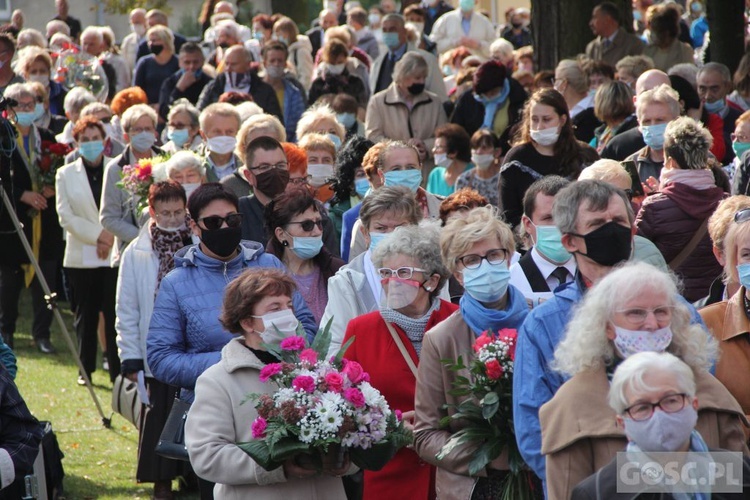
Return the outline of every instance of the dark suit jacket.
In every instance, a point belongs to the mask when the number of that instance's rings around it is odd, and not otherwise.
[[[312,47],[312,54],[313,60],[315,60],[320,49],[323,36],[323,29],[319,27],[315,27],[307,31],[305,34],[309,39],[311,43]]]
[[[284,120],[281,110],[278,99],[274,90],[271,86],[261,80],[255,72],[251,72],[250,89],[250,94],[253,98],[254,102],[263,109],[265,113],[275,115],[283,124]],[[203,110],[207,106],[218,101],[225,88],[226,82],[226,73],[221,73],[212,81],[207,84],[203,89],[198,100],[197,106],[199,110]]]

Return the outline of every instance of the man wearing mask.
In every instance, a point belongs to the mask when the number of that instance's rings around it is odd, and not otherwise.
[[[723,64],[715,62],[709,62],[699,69],[697,76],[697,90],[706,111],[718,115],[723,121],[723,132],[725,145],[730,145],[732,141],[731,136],[734,131],[737,118],[742,114],[742,110],[733,103],[726,99],[727,94],[732,91],[732,78],[728,67]],[[723,165],[728,165],[734,158],[735,154],[731,147],[726,147],[724,158],[720,159]]]
[[[553,297],[532,310],[519,330],[514,368],[513,407],[515,434],[523,458],[542,481],[546,481],[545,460],[541,453],[541,429],[539,419],[539,408],[550,400],[565,381],[561,374],[552,371],[549,366],[574,308],[582,299],[587,289],[609,273],[616,265],[631,258],[635,230],[633,213],[628,199],[624,192],[602,181],[586,180],[573,183],[556,194],[553,206],[555,224],[561,233],[563,247],[574,256],[577,267],[575,280],[556,290]],[[694,323],[703,324],[695,309],[690,306]]]
[[[170,108],[175,101],[184,98],[194,105],[198,102],[201,93],[205,87],[212,79],[209,75],[205,74],[202,70],[205,58],[200,45],[194,42],[187,42],[181,47],[178,58],[180,70],[164,81],[160,89],[159,102],[159,117],[166,122]]]
[[[430,35],[435,22],[443,15],[453,10],[453,7],[443,0],[426,0],[421,4],[423,9],[426,11],[424,33],[426,35]]]
[[[147,30],[158,25],[168,27],[168,18],[165,13],[157,9],[152,9],[147,12],[146,17],[146,24]],[[136,57],[136,61],[145,56],[151,53],[150,47],[148,45],[148,40],[145,40],[138,45]],[[186,41],[185,37],[173,31],[174,41],[174,47],[175,53],[178,53],[181,47]]]
[[[222,20],[215,26],[216,37],[215,44],[216,48],[208,57],[208,63],[217,69],[224,58],[224,54],[227,49],[232,46],[237,45],[242,43],[239,33],[239,25],[232,20]]]
[[[224,59],[224,71],[204,87],[197,104],[198,109],[202,110],[211,104],[218,102],[220,96],[225,92],[235,91],[249,94],[253,97],[253,101],[263,109],[265,113],[273,115],[283,121],[283,116],[279,103],[273,88],[262,80],[255,72],[251,71],[250,66],[252,59],[248,51],[240,44],[227,49]]]
[[[534,307],[551,298],[556,288],[572,281],[577,269],[575,260],[562,244],[560,231],[555,225],[552,211],[555,195],[571,182],[559,176],[545,176],[534,182],[525,193],[523,201],[524,211],[521,221],[525,231],[533,246],[519,261],[510,268],[510,281]]]
[[[509,41],[513,45],[514,49],[518,49],[522,47],[532,45],[533,41],[532,34],[528,27],[524,26],[523,18],[520,13],[514,12],[511,16],[510,24],[504,29],[501,35],[502,38]]]
[[[448,98],[437,58],[429,52],[418,48],[407,41],[407,34],[404,17],[399,14],[389,14],[384,17],[382,22],[383,40],[388,50],[380,54],[378,58],[373,62],[369,80],[373,95],[387,88],[392,82],[392,76],[395,65],[407,51],[414,51],[420,54],[427,63],[428,73],[425,82],[425,89],[437,95],[441,102],[445,102]]]
[[[278,41],[271,41],[266,43],[262,50],[264,73],[263,81],[272,87],[283,111],[283,123],[286,129],[287,141],[297,143],[296,134],[297,125],[306,107],[306,98],[304,89],[301,83],[286,71],[288,52],[287,46],[283,43]]]
[[[475,0],[459,0],[459,8],[445,14],[435,22],[430,37],[437,45],[438,53],[441,54],[460,46],[466,47],[472,54],[486,59],[490,58],[489,46],[497,38],[492,22],[484,16],[475,11]]]
[[[205,142],[204,150],[205,160],[204,165],[208,182],[218,182],[236,172],[242,165],[241,161],[234,153],[237,142],[236,137],[241,122],[239,114],[231,104],[225,103],[215,103],[202,110],[200,117],[200,133]]]
[[[140,43],[147,41],[145,36],[147,31],[146,18],[146,10],[142,8],[131,9],[129,17],[131,32],[123,38],[120,47],[120,51],[129,68],[131,75],[134,70],[136,62],[136,56]]]

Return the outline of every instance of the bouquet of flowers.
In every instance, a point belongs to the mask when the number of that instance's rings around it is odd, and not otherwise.
[[[55,177],[57,169],[64,165],[66,155],[72,151],[72,147],[66,144],[49,141],[41,141],[40,151],[40,155],[37,162],[37,184],[41,187],[46,186],[50,186],[54,187],[55,183]]]
[[[253,441],[237,444],[260,465],[270,471],[282,465],[287,459],[294,458],[299,466],[318,470],[341,467],[344,453],[348,453],[350,460],[362,469],[379,470],[391,459],[400,448],[412,443],[412,433],[404,428],[398,411],[392,411],[383,396],[369,382],[369,376],[358,363],[341,359],[352,338],[331,361],[324,360],[330,343],[330,323],[318,334],[310,347],[303,336],[285,338],[277,346],[265,345],[281,362],[265,365],[260,374],[261,381],[275,383],[279,389],[272,394],[252,394],[248,398],[254,400],[258,416],[252,424]]]
[[[504,329],[495,334],[486,330],[478,337],[473,347],[476,354],[467,366],[460,355],[454,363],[451,359],[442,361],[450,371],[468,370],[471,377],[456,376],[450,395],[470,397],[451,407],[455,412],[441,421],[441,426],[448,427],[451,420],[461,420],[468,423],[466,427],[453,434],[437,455],[438,460],[444,459],[457,446],[464,443],[475,443],[478,448],[469,464],[469,474],[475,475],[507,450],[510,471],[503,481],[501,498],[516,500],[535,498],[533,482],[534,475],[526,465],[518,450],[514,433],[512,409],[512,383],[517,335],[516,330]]]
[[[136,164],[128,165],[124,166],[121,173],[121,181],[116,185],[126,191],[134,202],[137,213],[140,213],[148,204],[148,195],[149,189],[154,181],[154,168],[169,159],[169,155],[161,155],[139,160]]]
[[[108,94],[108,81],[105,73],[98,58],[80,50],[75,46],[69,45],[59,53],[55,65],[55,74],[53,79],[68,89],[78,86],[88,89],[100,102],[104,102]]]

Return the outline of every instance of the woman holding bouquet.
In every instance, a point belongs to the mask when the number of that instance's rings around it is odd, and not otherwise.
[[[382,284],[383,293],[378,310],[352,319],[347,326],[343,344],[353,337],[353,342],[344,355],[346,359],[360,363],[364,371],[369,372],[371,385],[379,390],[393,409],[402,411],[405,427],[413,429],[415,389],[423,342],[427,342],[426,332],[443,321],[456,311],[456,306],[437,297],[449,274],[441,260],[439,248],[439,234],[436,226],[404,226],[397,229],[378,244],[372,255],[372,260]],[[402,448],[381,471],[364,471],[364,499],[406,498],[415,499],[435,498],[434,468],[420,458],[413,449]]]
[[[455,433],[467,426],[462,421],[452,420],[448,429],[441,425],[441,419],[453,414],[456,410],[446,410],[445,405],[456,405],[467,397],[450,395],[453,384],[459,376],[471,377],[466,369],[455,371],[447,370],[441,360],[462,357],[467,365],[472,361],[475,342],[484,331],[498,332],[504,329],[517,330],[528,313],[529,308],[523,295],[510,284],[509,260],[515,249],[514,237],[508,225],[501,219],[498,209],[488,206],[473,209],[465,218],[455,218],[447,223],[441,236],[440,244],[444,263],[466,291],[460,301],[460,311],[430,331],[425,337],[417,381],[415,404],[415,449],[421,458],[437,467],[436,488],[441,497],[457,499],[497,498],[498,485],[508,471],[508,454],[506,449],[474,477],[469,474],[469,463],[478,449],[478,444],[466,443],[458,445],[442,460],[437,460],[436,456]]]
[[[292,308],[292,297],[296,287],[294,281],[282,269],[256,268],[246,271],[227,286],[220,320],[226,330],[240,336],[231,340],[222,350],[221,361],[207,369],[197,380],[194,400],[185,427],[185,436],[191,463],[197,475],[207,481],[215,482],[214,497],[218,499],[246,499],[255,498],[289,500],[300,498],[342,499],[346,497],[340,476],[348,471],[349,465],[345,463],[340,470],[323,470],[322,474],[298,466],[293,459],[287,460],[283,466],[268,472],[236,445],[253,439],[251,425],[258,415],[253,403],[246,400],[249,393],[272,394],[276,388],[273,384],[261,382],[260,373],[264,366],[279,361],[260,345],[277,338],[277,330],[287,336],[294,336],[297,324]]]

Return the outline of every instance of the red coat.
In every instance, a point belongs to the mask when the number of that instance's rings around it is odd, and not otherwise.
[[[355,340],[346,352],[345,357],[350,360],[357,361],[370,376],[371,384],[381,392],[388,402],[392,410],[399,410],[405,412],[414,410],[414,401],[416,386],[416,379],[393,340],[378,310],[358,317],[348,323],[343,343],[353,336]],[[411,500],[435,499],[434,478],[435,474],[434,467],[422,461],[413,450],[404,448],[380,471],[364,471],[364,500],[389,500],[399,498],[407,498]],[[426,328],[427,332],[458,309],[457,305],[441,300],[440,308],[432,314]],[[393,325],[415,364],[419,363],[416,352],[407,336],[397,325]]]

